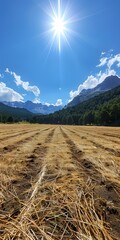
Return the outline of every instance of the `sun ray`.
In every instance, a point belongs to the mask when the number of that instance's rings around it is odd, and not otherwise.
[[[44,35],[49,37],[49,44],[51,41],[50,48],[50,53],[54,44],[55,46],[57,42],[57,48],[60,54],[64,41],[71,49],[71,45],[70,43],[71,37],[83,38],[82,34],[81,36],[80,33],[80,32],[75,30],[78,22],[80,22],[97,14],[98,13],[88,15],[86,16],[81,16],[80,12],[74,15],[73,14],[71,10],[71,7],[70,2],[69,2],[66,0],[66,5],[64,4],[63,6],[63,0],[59,0],[53,1],[55,0],[49,0],[49,7],[46,9],[45,10],[46,15],[49,17],[47,24],[47,28],[45,32],[43,33]],[[76,23],[76,27],[75,25]]]
[[[57,0],[56,6],[52,0],[49,0],[50,8],[48,12],[47,10],[47,15],[48,15],[50,19],[48,29],[49,30],[45,33],[52,36],[49,38],[53,38],[51,40],[50,52],[51,51],[53,44],[56,40],[57,44],[57,47],[60,54],[61,50],[62,47],[63,43],[63,42],[67,43],[67,44],[70,48],[69,38],[70,40],[70,35],[73,35],[73,31],[72,31],[71,27],[74,22],[77,22],[77,18],[74,16],[70,14],[70,7],[67,1],[66,6],[62,4],[62,0]]]

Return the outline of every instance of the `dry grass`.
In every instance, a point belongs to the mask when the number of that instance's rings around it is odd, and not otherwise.
[[[83,127],[69,127],[30,125],[10,125],[10,129],[5,125],[0,125],[1,138],[0,159],[0,184],[1,188],[0,199],[1,208],[0,213],[0,240],[7,240],[70,240],[106,240],[119,239],[119,225],[120,207],[119,203],[120,197],[119,167],[120,163],[120,157],[114,154],[119,152],[119,139],[120,128],[103,128]],[[18,130],[20,134],[20,138],[17,134]],[[95,146],[99,143],[99,146]]]

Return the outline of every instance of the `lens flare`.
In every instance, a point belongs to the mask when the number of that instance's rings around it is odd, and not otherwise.
[[[69,14],[69,6],[67,5],[63,8],[61,1],[62,0],[58,0],[57,5],[56,7],[50,0],[50,8],[48,12],[47,10],[47,13],[50,19],[49,24],[49,28],[47,32],[45,33],[51,34],[50,41],[51,39],[50,50],[51,50],[53,44],[57,39],[57,44],[59,52],[60,54],[61,50],[61,46],[63,41],[65,41],[70,47],[69,41],[70,35],[75,33],[71,28],[71,24],[79,20]]]

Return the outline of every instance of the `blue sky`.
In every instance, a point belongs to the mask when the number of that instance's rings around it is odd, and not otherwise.
[[[52,21],[53,21],[49,15],[53,14],[51,6],[57,11],[58,0],[0,0],[0,102],[5,100],[10,101],[25,101],[29,100],[37,102],[60,105],[61,104],[65,105],[84,88],[91,88],[103,81],[106,76],[113,74],[120,75],[120,12],[120,0],[69,0],[61,0],[61,14],[66,10],[65,21],[70,20],[67,26],[69,31],[65,32],[68,43],[61,37],[61,49],[59,52],[58,39],[55,38],[52,47],[51,44],[53,39],[54,31],[50,32]]]

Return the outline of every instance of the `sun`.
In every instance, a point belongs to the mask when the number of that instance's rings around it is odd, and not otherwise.
[[[61,0],[58,0],[57,7],[57,8],[56,10],[52,4],[51,3],[52,12],[52,16],[51,14],[52,20],[52,26],[51,31],[53,32],[54,36],[54,38],[57,38],[58,42],[58,48],[60,53],[61,47],[61,40],[62,36],[64,38],[66,38],[67,22],[65,18],[66,17],[64,11],[62,9],[61,4]]]
[[[52,23],[53,27],[52,30],[56,39],[57,36],[58,41],[58,45],[59,51],[60,53],[61,47],[61,37],[65,37],[66,31],[66,26],[65,28],[66,23],[63,18],[64,17],[59,16],[55,16],[55,18],[54,18]]]
[[[63,34],[65,30],[65,24],[63,19],[61,18],[56,18],[54,22],[53,21],[53,26],[54,30],[58,36],[61,34]]]
[[[55,42],[56,40],[58,48],[60,54],[61,50],[61,46],[63,42],[63,41],[67,43],[70,46],[69,42],[70,34],[73,34],[74,32],[71,28],[71,24],[77,20],[72,16],[69,14],[69,10],[68,5],[63,7],[62,2],[62,0],[58,0],[56,5],[53,4],[53,2],[49,1],[50,5],[50,8],[48,12],[47,10],[47,14],[50,18],[49,25],[49,30],[45,33],[47,33],[52,36],[49,39],[51,43],[50,46],[50,51],[52,47],[54,42]]]

